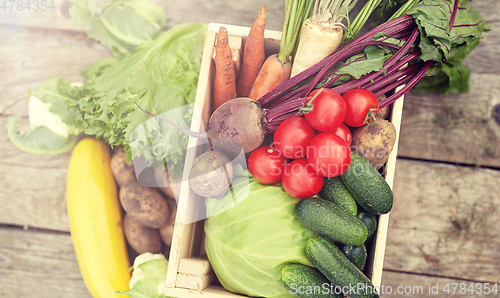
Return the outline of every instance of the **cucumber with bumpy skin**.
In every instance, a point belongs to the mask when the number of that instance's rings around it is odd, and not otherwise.
[[[334,177],[325,179],[325,181],[320,193],[321,193],[322,198],[330,201],[342,207],[346,210],[354,215],[358,214],[357,213],[357,206],[356,202],[345,186],[340,177]]]
[[[333,284],[340,287],[345,295],[351,298],[375,298],[379,297],[376,289],[370,280],[343,254],[339,248],[323,237],[316,236],[308,239],[305,246],[305,253],[315,267]]]
[[[315,198],[304,198],[295,205],[295,213],[296,217],[301,224],[307,228],[333,241],[353,245],[359,245],[365,242],[368,233],[365,225],[356,217],[341,207],[327,200]]]
[[[324,297],[343,298],[343,294],[335,294],[335,287],[331,285],[327,278],[320,273],[317,269],[300,264],[288,264],[281,270],[281,280],[284,285],[290,292],[290,293],[298,296],[302,298],[315,298]]]
[[[368,212],[375,215],[386,214],[392,209],[393,203],[393,194],[390,187],[380,173],[376,169],[376,168],[360,155],[352,152],[352,159],[349,168],[343,173],[340,176],[346,187],[360,206]]]
[[[364,223],[367,228],[368,232],[367,241],[366,239],[365,243],[371,240],[375,233],[377,229],[378,221],[376,216],[365,211],[360,208],[358,208],[358,212],[356,216],[359,219]]]
[[[356,267],[362,271],[363,271],[364,267],[366,263],[367,255],[367,251],[365,245],[363,244],[355,246],[352,245],[338,244],[339,249],[344,253],[349,260],[351,260]]]

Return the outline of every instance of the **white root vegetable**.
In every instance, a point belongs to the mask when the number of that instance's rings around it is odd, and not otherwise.
[[[331,21],[329,22],[321,22],[317,16],[312,16],[306,20],[302,28],[299,45],[297,50],[292,68],[291,77],[292,77],[319,62],[333,53],[339,46],[343,37],[343,30],[341,26]]]
[[[313,15],[304,22],[301,31],[299,43],[295,56],[292,68],[291,77],[296,75],[319,62],[333,53],[338,48],[342,41],[343,37],[343,25],[341,21],[346,18],[348,13],[355,5],[357,1],[347,0],[318,0],[316,2]]]

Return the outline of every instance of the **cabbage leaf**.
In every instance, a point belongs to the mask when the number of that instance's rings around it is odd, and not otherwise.
[[[279,184],[271,185],[263,185],[252,178],[235,178],[233,182],[233,191],[227,193],[221,200],[206,198],[207,217],[205,222],[206,242],[206,251],[212,266],[219,280],[227,291],[255,297],[295,297],[282,284],[280,280],[280,271],[287,263],[298,263],[313,266],[305,255],[304,248],[306,240],[315,234],[301,225],[295,217],[294,207],[298,200],[288,195]],[[237,187],[239,183],[249,183],[249,191],[249,195],[238,200],[238,192],[248,191],[241,187]]]
[[[76,25],[86,28],[88,36],[96,40],[109,47],[114,54],[118,56],[124,56],[134,52],[137,47],[142,47],[156,38],[160,33],[166,21],[166,16],[161,6],[151,1],[135,0],[111,0],[108,4],[103,7],[102,11],[97,11],[97,0],[70,0],[73,4],[69,11],[72,18]]]

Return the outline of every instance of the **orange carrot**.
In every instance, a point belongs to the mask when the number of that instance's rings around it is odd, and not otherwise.
[[[294,51],[298,38],[301,26],[308,17],[310,13],[312,5],[314,1],[307,1],[285,0],[285,19],[280,42],[280,49],[278,54],[270,56],[266,59],[259,72],[248,97],[257,100],[289,79],[291,74],[292,65],[291,56]]]
[[[225,102],[236,97],[236,84],[234,68],[231,51],[228,41],[228,33],[225,27],[220,27],[217,37],[215,61],[215,66],[216,70],[214,84],[213,93],[214,111]]]
[[[253,24],[245,43],[241,70],[238,78],[237,87],[237,93],[238,97],[246,97],[248,96],[259,71],[265,60],[264,39],[264,33],[266,22],[266,5],[264,4],[261,9],[259,15]]]
[[[291,74],[292,64],[290,58],[284,63],[279,59],[277,53],[269,57],[265,61],[261,68],[248,97],[252,99],[257,100],[261,97],[269,92],[289,79]]]

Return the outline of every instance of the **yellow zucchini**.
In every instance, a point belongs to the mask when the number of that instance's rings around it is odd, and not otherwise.
[[[124,295],[119,295],[114,292],[128,290],[128,284],[130,277],[128,270],[130,266],[123,229],[122,216],[118,195],[117,186],[111,171],[109,150],[103,142],[92,138],[85,138],[78,143],[73,150],[69,164],[67,180],[67,208],[71,234],[80,270],[88,290],[94,298],[128,297]]]

